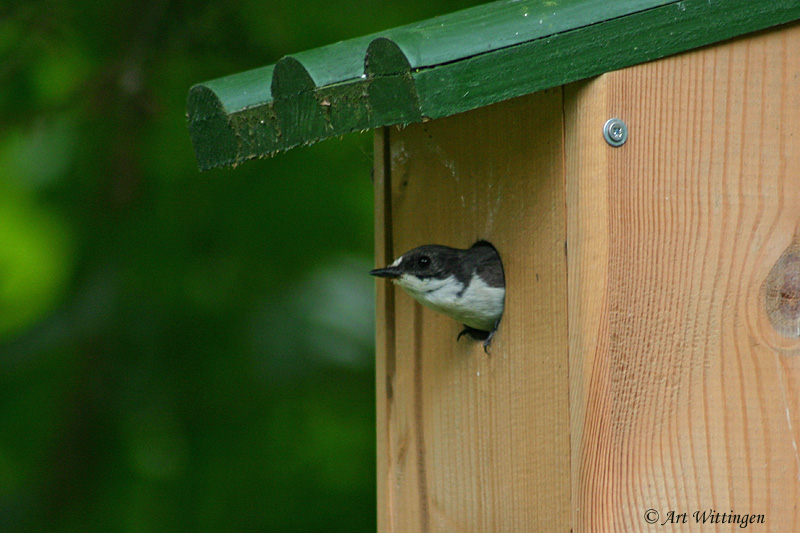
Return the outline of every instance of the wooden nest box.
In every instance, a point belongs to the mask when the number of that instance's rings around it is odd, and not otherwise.
[[[800,69],[800,4],[795,0],[626,0],[501,1],[284,58],[274,65],[198,85],[189,93],[189,127],[200,168],[229,165],[352,131],[375,129],[375,262],[381,267],[409,249],[430,242],[465,248],[480,238],[492,242],[503,259],[507,284],[506,311],[488,357],[477,342],[455,341],[460,325],[420,306],[385,282],[378,282],[377,388],[378,510],[380,531],[616,531],[742,527],[800,531]],[[603,128],[609,119],[619,120],[607,142]]]

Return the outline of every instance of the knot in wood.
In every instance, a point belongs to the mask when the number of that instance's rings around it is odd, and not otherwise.
[[[779,309],[782,315],[790,320],[798,320],[800,317],[800,257],[792,254],[788,262],[788,267],[784,270],[783,283],[780,289],[779,298]]]
[[[780,335],[790,338],[800,338],[800,243],[795,242],[783,253],[770,272],[764,284],[764,291],[766,311],[772,326]]]

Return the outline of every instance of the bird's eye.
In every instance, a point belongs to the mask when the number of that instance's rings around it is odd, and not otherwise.
[[[425,269],[429,267],[431,261],[429,257],[427,256],[422,256],[418,258],[417,262],[419,267],[423,269]]]

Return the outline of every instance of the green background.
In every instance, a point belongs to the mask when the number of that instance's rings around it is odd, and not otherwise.
[[[185,101],[190,85],[275,62],[282,56],[478,4],[467,0],[407,0],[403,2],[324,1],[81,1],[20,1],[0,9],[0,531],[369,531],[375,529],[374,318],[372,262],[371,134],[352,135],[229,169],[198,173],[187,131]]]

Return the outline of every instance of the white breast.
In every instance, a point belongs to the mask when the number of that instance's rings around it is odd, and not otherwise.
[[[490,287],[479,278],[474,278],[466,290],[460,295],[463,285],[453,276],[443,279],[426,278],[422,279],[412,275],[405,274],[396,280],[397,284],[404,288],[410,295],[424,305],[453,318],[457,321],[470,327],[484,331],[491,331],[503,312],[505,288]]]

